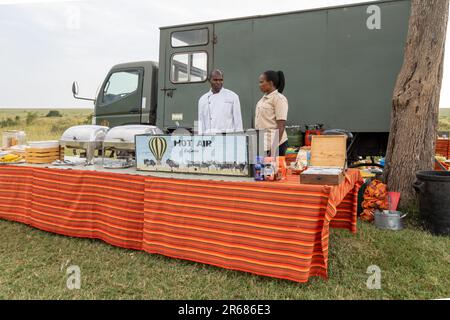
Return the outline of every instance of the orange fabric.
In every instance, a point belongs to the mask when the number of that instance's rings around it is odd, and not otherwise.
[[[115,173],[75,170],[47,169],[26,167],[0,166],[0,218],[24,223],[43,230],[69,236],[100,239],[113,245],[238,270],[300,282],[307,282],[310,276],[327,277],[329,227],[344,228],[356,233],[356,217],[357,193],[363,181],[358,170],[349,170],[344,183],[339,186],[323,186],[299,185],[297,176],[289,176],[287,181],[271,182],[231,182],[173,179]]]
[[[388,191],[387,186],[378,180],[373,180],[366,189],[364,193],[364,200],[362,204],[363,212],[361,215],[361,220],[372,222],[375,218],[375,212],[377,209],[381,210],[385,210],[389,209],[388,196]]]
[[[436,141],[436,155],[445,157],[446,158],[450,158],[450,141],[449,139],[445,139],[439,138]]]
[[[436,159],[435,160],[435,170],[438,171],[449,171],[450,167],[448,163],[443,162]]]
[[[0,218],[21,222],[46,231],[75,237],[96,238],[120,247],[141,250],[142,246],[143,221],[142,217],[144,196],[143,191],[145,177],[87,171],[47,169],[8,166],[0,168]]]
[[[301,282],[307,282],[310,276],[327,276],[328,258],[328,244],[330,221],[333,227],[344,228],[356,233],[357,192],[363,182],[358,170],[350,170],[341,186],[324,186],[300,185],[298,176],[290,176],[288,181],[270,182],[227,182],[169,179],[152,177],[146,178],[146,192],[144,226],[144,251],[160,254],[171,257],[205,263],[229,269],[238,270]]]

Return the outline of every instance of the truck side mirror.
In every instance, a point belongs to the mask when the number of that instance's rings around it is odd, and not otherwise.
[[[78,85],[78,84],[75,80],[72,85],[72,92],[74,96],[78,95],[79,90]]]
[[[95,104],[95,99],[87,98],[78,97],[79,87],[78,88],[78,84],[75,80],[72,85],[72,92],[75,99],[90,101],[93,101]]]

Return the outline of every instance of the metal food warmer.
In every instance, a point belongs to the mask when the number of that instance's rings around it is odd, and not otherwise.
[[[61,137],[60,141],[60,145],[68,149],[72,149],[75,155],[79,154],[80,157],[86,157],[85,165],[93,165],[95,157],[95,150],[102,150],[104,140],[109,128],[105,126],[91,125],[81,125],[72,127],[66,130]]]
[[[113,128],[107,133],[103,143],[103,153],[102,164],[104,168],[114,169],[127,168],[134,166],[136,162],[135,141],[135,136],[144,134],[157,135],[163,134],[162,130],[155,126],[145,125],[126,125]]]

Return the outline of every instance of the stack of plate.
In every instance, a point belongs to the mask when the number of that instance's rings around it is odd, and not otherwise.
[[[60,148],[59,141],[34,141],[28,143],[29,146],[25,150],[25,159],[27,163],[41,164],[48,163],[61,159],[63,152]]]

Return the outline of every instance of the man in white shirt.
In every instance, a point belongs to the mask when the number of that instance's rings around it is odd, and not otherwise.
[[[223,72],[219,70],[213,70],[210,75],[209,79],[211,86],[211,90],[200,98],[198,104],[198,134],[203,135],[210,134],[234,132],[243,132],[243,128],[240,103],[238,95],[230,90],[223,88]]]

